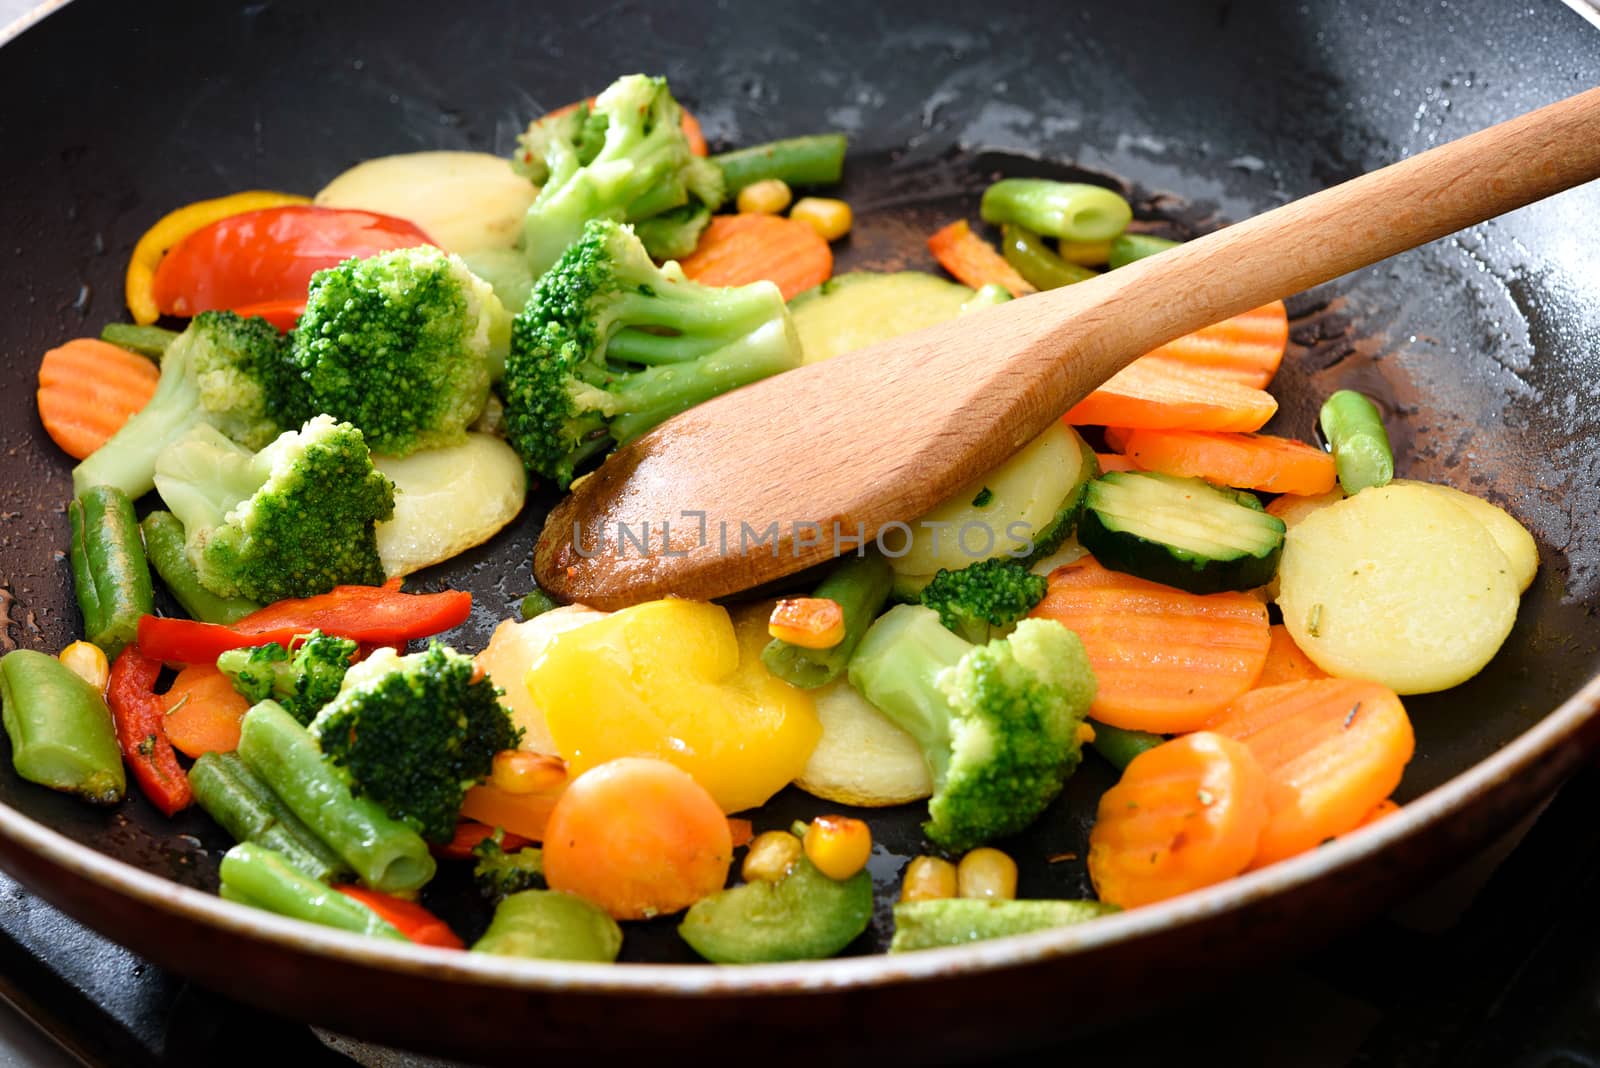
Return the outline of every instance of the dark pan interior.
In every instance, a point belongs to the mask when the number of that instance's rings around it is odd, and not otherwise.
[[[0,205],[6,233],[0,276],[10,313],[0,324],[0,645],[58,649],[78,627],[64,556],[70,462],[42,436],[32,401],[37,356],[48,346],[122,318],[121,273],[138,233],[171,206],[248,187],[312,192],[347,165],[375,155],[434,147],[507,152],[527,119],[635,69],[666,74],[716,147],[829,128],[853,136],[845,190],[859,225],[838,249],[840,268],[933,268],[920,239],[957,214],[975,217],[976,195],[996,173],[1078,173],[1126,184],[1145,220],[1178,236],[1204,231],[1593,85],[1600,76],[1600,35],[1559,4],[1276,3],[870,4],[787,3],[754,16],[738,4],[331,4],[298,2],[135,4],[79,0],[5,47],[0,72]],[[1505,505],[1535,532],[1545,563],[1504,652],[1478,679],[1445,695],[1408,700],[1419,742],[1401,797],[1414,798],[1505,745],[1600,670],[1594,615],[1600,603],[1600,286],[1600,255],[1591,238],[1600,189],[1589,186],[1291,299],[1292,347],[1275,389],[1284,404],[1272,430],[1308,438],[1319,399],[1341,385],[1365,389],[1386,406],[1404,475],[1463,486]],[[224,837],[199,814],[167,821],[138,799],[102,813],[2,774],[0,801],[114,857],[192,885],[211,887]],[[475,593],[474,615],[451,639],[475,650],[530,586],[530,544],[551,498],[543,494],[510,532],[410,584],[415,590],[464,585]],[[1106,766],[1089,759],[1045,821],[1008,847],[1024,864],[1022,894],[1078,896],[1089,888],[1080,862],[1045,858],[1082,853],[1096,797],[1112,780]],[[873,813],[880,884],[894,884],[903,857],[919,851],[918,811]],[[461,872],[443,874],[426,899],[468,934],[486,917]],[[629,959],[689,960],[666,921],[629,930]],[[756,815],[758,829],[821,810],[822,804],[790,790]],[[857,950],[882,944],[882,917]]]

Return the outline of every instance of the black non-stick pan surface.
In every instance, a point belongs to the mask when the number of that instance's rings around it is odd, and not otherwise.
[[[194,3],[143,4],[78,0],[0,49],[1,288],[9,312],[0,322],[0,646],[59,649],[79,627],[64,556],[70,461],[45,439],[32,403],[37,359],[47,347],[124,317],[120,278],[136,236],[172,206],[249,187],[312,192],[352,163],[382,154],[442,147],[507,153],[529,118],[637,70],[665,74],[717,149],[834,128],[852,136],[844,190],[859,221],[838,252],[839,269],[935,269],[921,242],[940,223],[976,213],[976,194],[998,174],[1069,174],[1123,187],[1156,231],[1190,237],[1600,82],[1600,34],[1561,4],[1346,2],[855,4]],[[1595,742],[1594,691],[1556,711],[1600,671],[1594,616],[1600,596],[1600,254],[1594,240],[1600,190],[1589,186],[1290,299],[1293,342],[1274,389],[1283,404],[1271,430],[1310,440],[1318,401],[1339,386],[1361,388],[1383,404],[1405,476],[1453,483],[1505,505],[1536,534],[1544,564],[1503,653],[1475,680],[1446,694],[1408,699],[1418,745],[1399,797],[1411,802],[1510,746],[1493,768],[1428,798],[1380,834],[1172,908],[1106,922],[1104,936],[1045,936],[952,953],[744,971],[439,963],[438,955],[387,951],[195,899],[174,885],[211,890],[226,838],[201,814],[167,820],[136,798],[107,813],[1,774],[0,862],[91,924],[234,995],[379,1037],[504,1058],[542,1043],[588,1047],[695,1045],[738,1020],[804,1044],[956,1053],[1086,1027],[1202,974],[1309,943],[1370,914],[1408,883],[1448,863],[1544,796]],[[530,587],[531,542],[553,497],[543,492],[513,529],[407,587],[472,589],[474,614],[449,640],[475,651]],[[1045,820],[1006,847],[1023,863],[1023,896],[1082,896],[1090,889],[1079,857],[1108,768],[1089,759]],[[881,950],[900,864],[922,848],[917,807],[872,813],[881,910],[852,955]],[[445,870],[424,900],[471,937],[488,918],[463,873]],[[667,921],[629,927],[625,962],[690,962]],[[517,1042],[460,1023],[465,1010],[521,1013],[540,1025]],[[824,808],[791,790],[754,815],[759,830]],[[175,885],[153,882],[73,847],[73,842]]]

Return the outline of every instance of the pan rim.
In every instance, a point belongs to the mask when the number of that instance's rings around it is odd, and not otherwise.
[[[142,870],[75,841],[0,802],[0,837],[99,887],[212,930],[267,943],[277,949],[411,976],[532,992],[608,996],[644,993],[685,998],[808,994],[973,975],[1064,958],[1234,912],[1262,899],[1277,897],[1397,847],[1453,815],[1473,797],[1511,779],[1556,750],[1600,714],[1600,674],[1501,750],[1378,822],[1306,854],[1181,897],[1082,924],[955,947],[898,955],[876,955],[760,965],[598,964],[521,960],[373,939],[278,916],[238,904]]]

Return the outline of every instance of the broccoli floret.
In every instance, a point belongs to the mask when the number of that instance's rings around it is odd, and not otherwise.
[[[640,233],[652,255],[662,258],[685,255],[694,246],[712,211],[726,198],[723,174],[716,164],[694,155],[681,128],[682,112],[663,79],[631,74],[617,80],[592,102],[555,116],[536,120],[521,137],[513,164],[542,188],[525,217],[521,244],[536,278],[553,266],[591,218],[631,223],[670,215]]]
[[[545,886],[542,852],[538,847],[531,846],[508,852],[501,845],[501,832],[497,829],[494,835],[479,842],[472,851],[477,859],[473,874],[475,883],[485,898],[494,901],[525,890],[541,888]]]
[[[287,426],[299,426],[305,402],[303,385],[287,359],[283,338],[272,325],[262,318],[245,319],[225,310],[198,313],[185,331],[170,342],[162,359],[160,376],[153,398],[99,449],[73,469],[75,494],[97,485],[114,486],[135,499],[152,489],[156,459],[163,449],[197,424],[206,423],[251,450],[263,448]]]
[[[882,616],[864,636],[849,666],[849,681],[864,697],[919,741],[935,784],[924,831],[933,842],[958,851],[1022,830],[1056,797],[1081,758],[1079,730],[1095,692],[1095,679],[1078,636],[1055,621],[1023,619],[1009,637],[976,647],[945,629],[931,608],[902,605]]]
[[[382,648],[348,670],[338,696],[321,710],[310,726],[326,757],[347,774],[353,794],[371,798],[393,818],[405,822],[431,841],[443,843],[452,839],[465,791],[490,773],[494,753],[517,746],[522,734],[499,699],[502,692],[485,677],[474,681],[474,660],[434,641],[425,652],[403,656]]]
[[[375,524],[393,515],[394,485],[374,468],[360,430],[320,414],[299,430],[284,433],[260,452],[252,453],[208,425],[197,425],[160,453],[154,478],[163,500],[184,525],[186,550],[202,585],[221,597],[243,596],[262,603],[323,593],[340,584],[379,585],[385,577],[376,543]]]
[[[936,612],[945,627],[971,643],[982,643],[1003,635],[1044,597],[1049,583],[1044,577],[1031,574],[1026,567],[1001,557],[979,561],[955,571],[941,569],[920,593],[921,603]]]
[[[460,258],[426,246],[382,253],[366,259],[352,259],[312,275],[305,311],[291,340],[289,358],[304,380],[312,410],[352,423],[362,431],[370,448],[381,454],[402,456],[416,450],[465,442],[467,428],[484,410],[491,378],[503,364],[511,317],[487,283],[476,277]]]
[[[645,432],[672,415],[719,394],[799,365],[800,347],[780,291],[770,281],[729,288],[705,287],[686,279],[673,261],[658,269],[627,225],[596,220],[537,284],[526,308],[515,319],[503,390],[507,437],[531,470],[566,486],[581,462]]]
[[[217,667],[231,678],[235,689],[253,704],[274,699],[301,725],[308,725],[319,710],[337,695],[358,645],[355,641],[324,634],[315,630],[298,638],[293,653],[278,643],[226,651],[217,659]]]

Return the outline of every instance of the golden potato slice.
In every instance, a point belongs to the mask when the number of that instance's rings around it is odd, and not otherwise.
[[[820,798],[837,803],[865,807],[883,807],[925,799],[933,793],[929,769],[916,742],[853,689],[843,678],[813,692],[823,733],[795,785]]]
[[[395,484],[395,512],[391,519],[376,526],[378,552],[387,577],[401,576],[445,560],[489,539],[519,515],[526,497],[526,471],[518,455],[502,438],[473,432],[464,444],[420,451],[401,458],[373,455],[374,465]]]
[[[1483,525],[1507,558],[1520,591],[1525,591],[1532,582],[1538,569],[1539,559],[1537,546],[1530,532],[1505,510],[1484,499],[1449,486],[1409,480],[1396,479],[1393,484],[1419,487],[1441,495],[1464,509]]]
[[[519,236],[521,223],[538,190],[527,179],[514,173],[505,157],[469,151],[429,151],[388,156],[366,161],[339,175],[315,196],[314,203],[320,206],[362,209],[403,218],[417,225],[445,250],[459,254],[493,248],[510,248]]]

